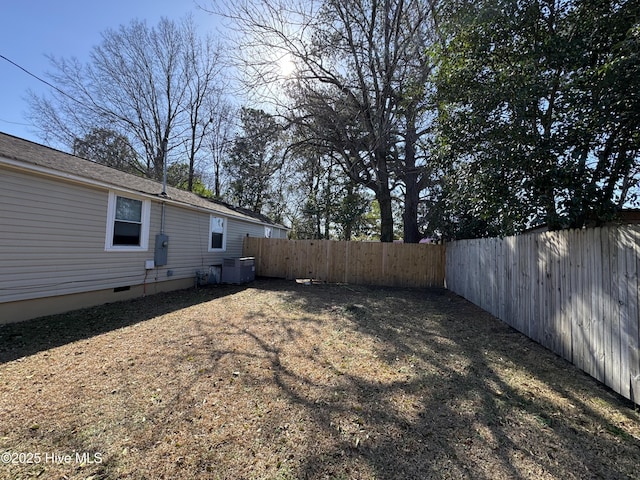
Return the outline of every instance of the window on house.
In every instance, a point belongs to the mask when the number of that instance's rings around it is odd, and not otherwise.
[[[210,234],[209,251],[222,251],[226,250],[226,221],[224,218],[212,216],[210,220]]]
[[[265,226],[264,229],[264,234],[265,238],[271,238],[272,236],[272,231],[271,227]]]
[[[148,240],[150,209],[150,202],[147,200],[142,200],[118,195],[110,191],[109,197],[108,210],[107,231],[105,245],[105,250],[148,250]]]

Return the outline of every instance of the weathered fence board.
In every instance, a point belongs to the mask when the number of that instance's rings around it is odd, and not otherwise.
[[[446,287],[465,297],[569,361],[622,395],[640,404],[640,295],[639,291],[640,247],[640,226],[634,225],[530,234],[500,239],[464,240],[448,244],[446,252]]]
[[[294,279],[299,278],[311,279],[333,283],[338,282],[386,286],[417,287],[444,287],[445,246],[428,244],[409,244],[366,242],[353,242],[322,240],[290,240],[247,237],[244,242],[243,255],[256,257],[256,274],[260,276]]]

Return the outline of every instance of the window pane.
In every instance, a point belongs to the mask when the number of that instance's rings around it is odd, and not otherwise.
[[[113,245],[122,245],[139,246],[140,242],[141,224],[121,222],[116,221],[114,224],[114,228]]]
[[[212,232],[223,233],[224,229],[224,218],[212,217],[211,222],[211,228]]]
[[[211,248],[214,249],[219,249],[223,248],[223,234],[221,233],[212,232],[211,237]]]
[[[123,220],[128,221],[141,222],[142,201],[123,197],[117,197],[116,204],[116,214],[115,216],[116,220]]]

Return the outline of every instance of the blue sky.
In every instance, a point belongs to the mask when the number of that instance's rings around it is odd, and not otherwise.
[[[195,0],[113,0],[98,2],[87,0],[4,0],[0,10],[0,54],[40,77],[46,79],[46,72],[52,70],[46,55],[68,58],[75,57],[83,61],[87,60],[92,47],[101,43],[101,33],[110,28],[116,29],[121,25],[127,25],[133,19],[145,20],[152,27],[163,17],[179,20],[190,12],[203,33],[210,32],[215,35],[215,16],[198,9]],[[38,142],[39,138],[25,118],[28,108],[26,98],[28,89],[40,94],[48,92],[48,87],[0,57],[0,131]],[[197,3],[206,6],[212,4],[212,0],[202,0]]]

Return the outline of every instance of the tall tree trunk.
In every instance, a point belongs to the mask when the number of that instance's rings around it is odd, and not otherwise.
[[[381,229],[380,234],[380,242],[393,242],[394,238],[393,224],[392,203],[391,195],[389,189],[380,189],[376,194],[376,198],[379,204],[380,210]]]
[[[406,186],[406,192],[404,200],[403,221],[403,241],[406,243],[418,243],[421,237],[418,226],[419,187],[417,183],[417,173],[412,172],[405,176],[407,181]]]
[[[344,226],[343,236],[343,240],[350,241],[353,233],[353,229],[354,219],[350,216],[348,220]],[[347,190],[346,195],[349,204],[351,203],[354,193],[354,182],[350,180],[347,184],[346,189]]]
[[[193,191],[194,179],[195,162],[196,148],[196,125],[192,125],[191,136],[191,141],[189,155],[188,183],[187,187],[188,191]]]
[[[374,152],[375,157],[377,181],[373,184],[369,186],[374,192],[380,208],[380,218],[381,222],[380,239],[381,242],[393,242],[394,238],[394,232],[391,191],[389,187],[390,180],[387,165],[387,151],[380,149]]]
[[[215,165],[215,196],[216,200],[221,198],[221,194],[220,173],[220,166],[219,162],[216,162]]]
[[[352,228],[352,224],[350,223],[346,225],[343,236],[345,241],[351,241],[351,239],[353,235]]]
[[[419,172],[416,163],[416,144],[418,136],[416,130],[416,117],[415,106],[413,103],[407,108],[406,118],[407,124],[405,138],[405,157],[404,170],[402,174],[406,190],[404,199],[403,222],[403,241],[406,243],[418,243],[421,237],[418,226],[418,208],[420,197]]]

